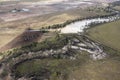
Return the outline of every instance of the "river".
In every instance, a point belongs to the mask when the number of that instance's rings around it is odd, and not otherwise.
[[[116,15],[107,17],[99,18],[95,18],[87,19],[79,21],[77,21],[68,25],[61,29],[61,33],[73,33],[84,32],[84,29],[89,28],[91,28],[89,27],[93,25],[90,25],[94,23],[95,24],[99,24],[106,23],[118,20],[119,18],[120,20],[120,14],[119,13]]]
[[[96,18],[86,19],[74,22],[69,24],[63,28],[61,29],[61,33],[65,34],[72,33],[79,33],[77,34],[82,33],[86,32],[85,31],[85,29],[87,29],[98,24],[100,24],[112,22],[120,19],[120,13],[119,12],[114,10],[117,14],[112,16],[103,17],[99,18],[101,17]],[[107,55],[106,51],[105,53],[104,51],[102,47],[103,46],[99,46],[101,45],[93,41],[86,37],[87,38],[83,37],[85,38],[84,43],[77,43],[76,45],[72,45],[73,50],[74,49],[78,49],[84,51],[88,51],[86,52],[90,53],[90,57],[95,60],[98,59],[102,59],[106,57]],[[78,44],[86,45],[84,46],[82,46]],[[87,45],[87,49],[86,47]]]

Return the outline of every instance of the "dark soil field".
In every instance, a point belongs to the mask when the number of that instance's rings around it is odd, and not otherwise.
[[[41,31],[36,31],[32,30],[34,31],[30,30],[26,30],[21,34],[19,35],[7,44],[0,49],[0,51],[2,51],[10,49],[19,47],[29,44],[33,42],[37,42],[41,37],[43,34]]]

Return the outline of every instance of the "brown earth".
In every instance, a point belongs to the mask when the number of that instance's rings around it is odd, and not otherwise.
[[[3,47],[0,49],[0,51],[8,50],[9,49],[19,47],[33,42],[37,42],[41,37],[43,34],[43,33],[39,31],[30,30],[26,30],[21,34],[19,35],[14,39],[7,44]]]

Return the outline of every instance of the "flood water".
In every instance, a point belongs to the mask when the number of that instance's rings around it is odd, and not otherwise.
[[[114,16],[109,17],[101,18],[87,19],[79,21],[75,21],[77,22],[72,23],[61,29],[61,33],[73,33],[84,32],[84,28],[85,29],[90,27],[90,24],[95,23],[95,24],[107,22],[111,22],[119,19],[120,17],[119,15],[116,15]]]

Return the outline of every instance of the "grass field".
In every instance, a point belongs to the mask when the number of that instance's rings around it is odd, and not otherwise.
[[[112,48],[120,51],[120,33],[119,35],[120,29],[120,19],[119,21],[108,23],[103,25],[97,26],[88,30],[88,33],[90,37],[94,40],[101,42],[103,44],[108,46]]]
[[[10,31],[3,30],[5,31],[0,30],[0,47],[4,46],[6,44],[12,40],[16,37],[19,36],[17,35],[21,33],[21,32],[17,30],[18,31],[14,30],[8,30]]]
[[[90,61],[86,63],[81,66],[80,67],[80,68],[72,72],[68,80],[119,80],[120,78],[119,74],[120,76],[120,66],[119,68],[120,64],[118,60],[105,59],[107,60],[101,61]]]
[[[120,11],[120,6],[116,6],[113,8]]]

